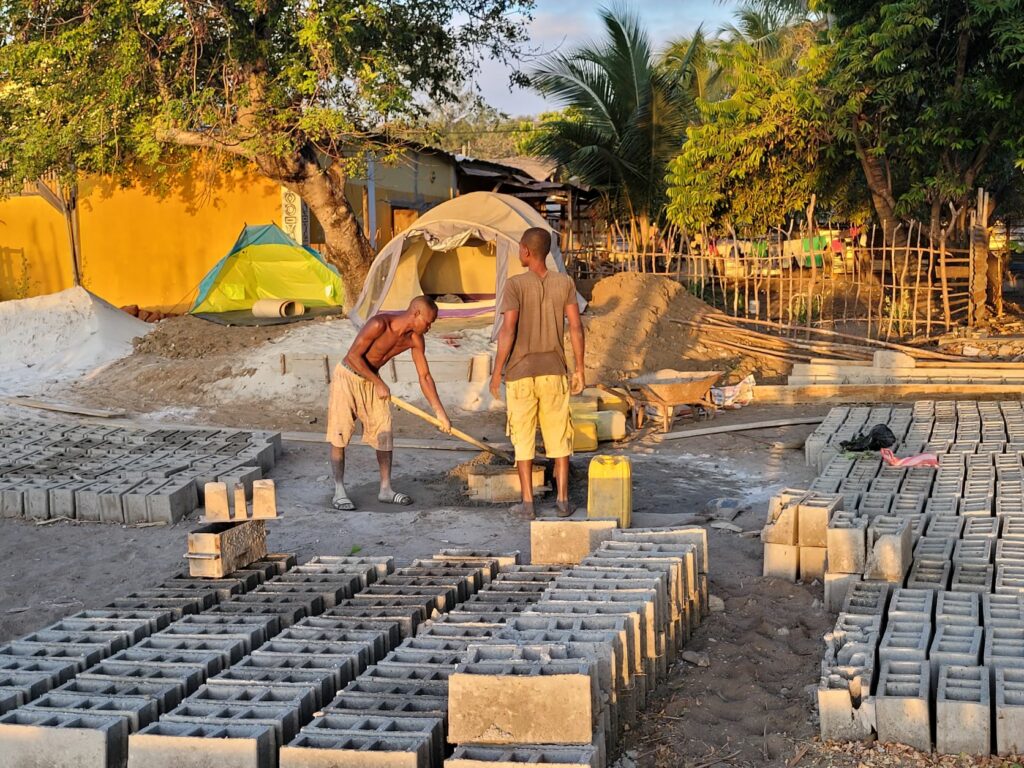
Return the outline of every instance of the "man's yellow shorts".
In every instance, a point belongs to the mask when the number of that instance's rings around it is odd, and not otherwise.
[[[516,461],[532,460],[535,456],[536,432],[539,425],[542,434],[546,456],[551,459],[572,456],[573,432],[569,400],[570,396],[568,378],[564,375],[545,375],[514,380],[506,383],[506,398],[508,419],[507,431],[515,450]]]

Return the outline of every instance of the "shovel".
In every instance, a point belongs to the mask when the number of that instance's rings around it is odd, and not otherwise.
[[[511,454],[497,449],[453,427],[451,431],[451,435],[481,450],[492,454],[502,459],[510,464],[514,464],[514,458]],[[439,420],[430,414],[408,403],[392,394],[390,399],[393,404],[399,408],[418,417],[437,428],[441,426]]]

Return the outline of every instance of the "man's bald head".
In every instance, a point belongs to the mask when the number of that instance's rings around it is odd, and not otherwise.
[[[537,227],[533,227],[526,230],[521,239],[521,245],[525,247],[533,258],[543,260],[545,259],[549,252],[551,247],[551,236],[549,231],[545,229]]]
[[[438,311],[438,306],[436,302],[433,298],[424,295],[420,295],[412,299],[407,310],[411,313],[418,311],[422,314],[436,318]]]

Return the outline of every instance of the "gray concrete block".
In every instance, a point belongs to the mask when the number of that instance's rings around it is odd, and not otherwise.
[[[972,627],[981,625],[980,597],[977,593],[955,592],[946,591],[937,593],[935,619],[936,626],[950,624]]]
[[[401,635],[399,622],[384,618],[360,618],[326,615],[314,617],[306,617],[290,628],[299,632],[308,631],[317,631],[341,633],[357,632],[361,633],[365,632],[379,635],[382,639],[379,644],[375,639],[376,655],[381,657],[401,642]]]
[[[992,711],[990,697],[990,672],[983,667],[973,666],[941,665],[936,698],[936,751],[942,754],[988,755],[991,751],[991,727]]]
[[[994,713],[996,744],[996,753],[1000,756],[1005,757],[1024,753],[1024,669],[1006,668],[999,668],[994,671]]]
[[[938,690],[941,667],[946,666],[969,667],[978,665],[983,650],[984,630],[980,627],[953,625],[939,625],[936,629],[928,654],[931,671],[931,681],[932,690]]]
[[[1024,595],[1016,594],[981,594],[983,624],[987,628],[1000,626],[1005,627],[1024,627]]]
[[[101,768],[118,768],[124,765],[127,755],[128,724],[125,718],[36,711],[16,710],[0,717],[0,753],[3,757],[5,768],[40,768],[44,766],[97,766]],[[39,762],[42,755],[46,756],[47,763]]]
[[[186,615],[174,623],[175,631],[183,631],[187,634],[195,634],[199,635],[208,633],[217,634],[216,629],[226,627],[232,629],[251,628],[251,632],[258,633],[260,644],[270,637],[276,635],[280,630],[280,618],[274,614],[260,614],[256,613],[232,615],[219,615],[208,613]]]
[[[992,591],[995,578],[995,569],[993,565],[985,563],[960,562],[954,564],[952,579],[950,585],[950,590],[956,592],[965,592],[988,593]]]
[[[30,702],[21,710],[46,713],[57,712],[71,714],[108,717],[112,716],[124,718],[128,722],[129,733],[134,732],[154,721],[159,715],[159,704],[155,699],[144,696],[119,696],[104,694],[84,694],[52,691]]]
[[[282,666],[271,666],[258,662],[244,667],[234,666],[208,679],[206,683],[210,687],[223,685],[230,686],[269,686],[293,690],[300,696],[312,691],[316,708],[320,707],[332,697],[336,688],[334,670],[318,668],[298,668]]]
[[[38,656],[0,655],[0,675],[34,673],[49,676],[51,688],[63,683],[72,678],[78,670],[78,660],[71,660]]]
[[[935,604],[935,591],[929,590],[902,588],[898,588],[893,591],[887,613],[888,621],[904,620],[932,622]]]
[[[432,753],[429,735],[420,734],[354,735],[333,735],[309,734],[304,732],[280,750],[280,768],[358,768],[376,766],[383,768],[429,768]]]
[[[428,736],[433,765],[439,765],[444,761],[445,741],[443,719],[438,717],[401,717],[390,715],[349,714],[333,712],[320,715],[302,729],[302,735],[317,737],[337,737],[377,735],[385,737],[411,735]]]
[[[74,679],[54,689],[53,694],[77,694],[81,695],[144,698],[148,698],[155,702],[159,713],[167,712],[178,704],[182,698],[182,692],[178,685],[156,683],[107,681],[102,679],[79,676]]]
[[[841,607],[841,613],[864,615],[884,615],[888,606],[892,588],[888,582],[868,581],[863,581],[851,586]]]
[[[984,639],[983,665],[991,669],[1002,668],[1024,668],[1024,627],[1006,627],[997,626],[986,628]]]
[[[133,650],[141,651],[182,652],[189,654],[200,652],[219,655],[221,661],[218,670],[227,667],[242,658],[249,643],[249,636],[215,635],[210,634],[200,635],[168,634],[166,630],[142,640],[134,646]]]
[[[925,752],[931,751],[932,744],[931,729],[931,715],[929,703],[930,673],[927,661],[882,661],[875,704],[878,740],[883,743],[901,743]]]
[[[879,661],[883,663],[896,661],[923,662],[928,658],[928,653],[932,636],[932,626],[930,621],[912,620],[889,621],[879,647]]]
[[[527,764],[539,764],[550,765],[554,768],[602,768],[601,756],[598,749],[592,745],[579,747],[552,745],[535,746],[527,745],[517,745],[512,747],[479,745],[459,745],[445,763],[446,768],[507,768]]]
[[[310,720],[316,708],[316,697],[312,688],[299,688],[294,686],[256,685],[235,685],[222,682],[214,685],[204,685],[188,698],[189,702],[213,703],[222,702],[239,705],[250,704],[272,704],[280,706],[288,706],[296,710],[300,724]]]
[[[263,702],[200,701],[190,697],[169,713],[161,717],[161,723],[185,723],[212,726],[226,726],[238,724],[250,724],[271,726],[274,730],[277,744],[286,744],[298,731],[300,726],[299,711],[289,703]]]
[[[25,702],[33,699],[58,686],[52,674],[48,672],[33,671],[27,672],[5,670],[0,672],[0,688],[6,691],[20,691]]]
[[[160,721],[129,737],[129,751],[128,768],[226,768],[276,768],[276,743],[274,729],[269,726],[254,724],[211,725],[166,722]]]

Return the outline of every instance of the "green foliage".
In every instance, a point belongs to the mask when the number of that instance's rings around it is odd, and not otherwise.
[[[686,127],[697,119],[697,109],[678,74],[658,66],[649,38],[636,15],[623,10],[600,10],[605,32],[604,40],[549,57],[530,75],[530,83],[541,93],[564,106],[566,110],[543,124],[529,142],[530,150],[556,160],[570,174],[607,196],[614,214],[643,222],[658,220],[665,206],[665,170],[685,138]]]
[[[824,178],[824,166],[819,162],[830,137],[828,123],[818,118],[816,83],[826,64],[813,48],[813,26],[786,13],[775,13],[748,6],[738,11],[736,24],[726,27],[712,49],[715,98],[697,98],[702,122],[688,130],[686,143],[669,167],[669,217],[678,224],[697,231],[704,224],[727,223],[734,227],[763,232],[782,223],[785,215],[805,209],[812,193],[820,192]]]
[[[985,185],[1000,200],[1021,183],[1018,169],[1024,166],[1024,45],[1024,3],[1019,0],[900,0],[883,2],[867,0],[822,0],[821,5],[834,21],[821,46],[833,64],[821,86],[828,98],[824,106],[846,151],[862,164],[879,220],[912,217],[934,221],[951,204],[964,205],[977,185]]]
[[[295,173],[296,162],[318,162],[367,146],[369,133],[385,122],[421,113],[423,104],[453,101],[484,58],[508,58],[525,38],[525,20],[534,0],[93,0],[39,3],[34,0],[0,0],[0,162],[0,180],[11,186],[54,170],[70,177],[75,170],[126,175],[142,164],[165,172],[189,161],[197,148],[255,160],[268,175],[281,179]]]

